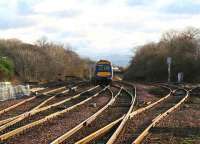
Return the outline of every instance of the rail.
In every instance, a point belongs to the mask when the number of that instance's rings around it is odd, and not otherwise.
[[[35,126],[40,125],[49,120],[57,117],[58,116],[59,116],[77,107],[78,106],[83,104],[95,97],[97,97],[101,92],[106,90],[107,88],[106,86],[105,88],[101,90],[101,91],[86,99],[76,104],[61,111],[56,112],[47,116],[46,117],[41,119],[28,124],[13,130],[0,136],[0,141],[3,141],[17,134],[22,132]],[[28,115],[27,112],[26,115]],[[95,86],[98,87],[100,86]],[[36,111],[31,111],[34,112]]]
[[[0,115],[13,109],[25,103],[35,99],[36,97],[37,96],[32,96],[34,97],[31,97],[22,101],[7,108],[0,111]],[[64,89],[66,87],[60,87],[62,88],[58,88],[42,93],[42,94],[46,95],[50,93],[52,93],[56,91]]]
[[[97,116],[99,115],[106,109],[111,105],[113,104],[115,100],[121,92],[122,90],[122,89],[121,87],[118,93],[117,93],[115,97],[111,98],[111,100],[106,104],[108,105],[106,105],[97,112],[87,119],[79,124],[75,127],[69,131],[67,132],[63,135],[59,137],[55,140],[52,142],[50,143],[53,144],[59,144],[66,140],[68,138],[76,132],[85,126],[86,126],[96,119]]]
[[[119,135],[123,128],[129,118],[129,116],[132,111],[136,101],[136,87],[134,87],[134,91],[135,89],[134,94],[135,94],[133,97],[132,92],[131,94],[128,90],[124,89],[123,89],[130,97],[131,95],[131,105],[127,113],[124,117],[122,121],[116,130],[110,138],[107,143],[108,144],[113,144],[117,138],[118,134]]]
[[[44,101],[40,104],[31,110],[27,112],[21,114],[17,116],[12,117],[4,120],[0,121],[0,125],[2,125],[4,126],[0,126],[0,131],[3,130],[8,127],[16,123],[21,121],[29,116],[31,116],[37,113],[48,109],[38,109],[41,107],[51,100],[57,96],[55,95],[51,97]],[[69,88],[68,90],[65,90],[60,93],[64,94],[65,92],[69,92]],[[72,89],[73,89],[77,87],[73,87]],[[3,125],[4,123],[5,125]]]
[[[108,132],[115,126],[118,124],[124,119],[125,115],[121,117],[107,125],[100,129],[92,133],[86,137],[76,142],[75,144],[86,144],[90,142],[95,139],[96,139],[104,134]],[[166,99],[170,96],[171,96],[172,92],[172,90],[168,87],[165,86],[163,87],[169,90],[169,93],[165,96],[157,101],[143,108],[141,108],[132,112],[129,114],[130,118],[130,119],[139,114],[147,110],[160,103]]]
[[[164,118],[177,109],[181,104],[185,102],[189,95],[189,93],[186,89],[185,92],[186,90],[186,94],[182,100],[180,100],[177,104],[166,111],[158,116],[154,119],[153,119],[151,124],[135,139],[132,144],[140,144],[149,133],[149,130],[162,120]]]

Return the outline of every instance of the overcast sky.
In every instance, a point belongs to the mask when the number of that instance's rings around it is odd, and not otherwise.
[[[94,59],[106,58],[112,60],[114,63],[123,65],[128,63],[130,57],[133,53],[133,48],[144,43],[152,41],[158,41],[162,33],[172,29],[180,30],[189,26],[200,27],[200,0],[0,0],[0,38],[17,38],[23,41],[32,43],[45,35],[50,40],[59,42],[68,43],[82,56],[87,56]]]

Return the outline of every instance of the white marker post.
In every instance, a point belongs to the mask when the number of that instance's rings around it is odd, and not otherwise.
[[[178,83],[184,82],[183,81],[183,72],[179,72],[178,75]]]
[[[171,80],[171,68],[172,58],[171,57],[167,57],[168,71],[168,82],[172,81]]]

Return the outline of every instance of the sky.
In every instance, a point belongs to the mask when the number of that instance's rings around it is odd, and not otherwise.
[[[200,0],[0,0],[0,38],[6,39],[9,38],[16,38],[26,42],[33,43],[42,37],[45,37],[52,41],[68,44],[79,54],[83,57],[88,57],[95,60],[102,59],[109,59],[115,64],[126,66],[128,64],[137,47],[151,41],[155,42],[159,40],[163,33],[172,29],[181,30],[187,27],[200,27]]]

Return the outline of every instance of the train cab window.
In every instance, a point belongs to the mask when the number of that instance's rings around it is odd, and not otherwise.
[[[101,72],[106,71],[110,71],[111,69],[110,65],[98,65],[97,67],[97,71]]]

